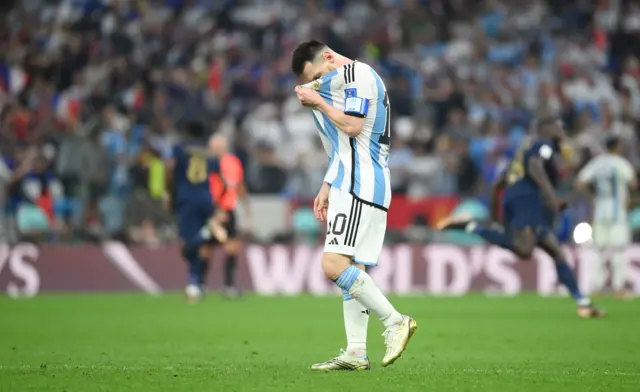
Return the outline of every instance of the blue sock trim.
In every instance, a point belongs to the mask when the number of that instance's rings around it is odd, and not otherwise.
[[[336,284],[342,289],[348,291],[353,285],[360,273],[360,269],[352,265],[351,265],[340,275],[336,281]]]
[[[348,290],[344,290],[343,288],[342,292],[344,301],[348,301],[353,299],[353,298],[350,294]]]
[[[377,262],[368,262],[354,259],[354,262],[358,264],[363,265],[366,267],[370,267],[377,266]]]

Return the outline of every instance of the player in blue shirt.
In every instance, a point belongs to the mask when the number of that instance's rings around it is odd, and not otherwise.
[[[215,211],[214,199],[210,189],[210,175],[219,172],[219,163],[217,159],[211,156],[203,139],[205,135],[202,125],[188,124],[188,140],[174,147],[172,157],[167,164],[167,189],[171,189],[171,195],[166,196],[165,203],[173,209],[177,216],[180,237],[183,244],[182,254],[189,266],[189,282],[185,292],[190,302],[195,302],[202,298],[204,281],[208,267],[209,247],[211,241],[226,242],[227,233],[222,224],[226,218],[222,210]]]
[[[497,194],[504,190],[502,201],[502,213],[504,228],[481,225],[469,217],[460,215],[447,218],[438,225],[440,229],[463,229],[478,235],[490,243],[510,250],[523,259],[530,259],[536,246],[540,247],[554,259],[559,281],[568,289],[577,304],[579,317],[603,317],[605,313],[595,307],[589,298],[584,296],[579,289],[574,273],[566,261],[561,245],[553,229],[556,218],[566,206],[566,202],[559,198],[554,190],[559,177],[555,161],[560,152],[560,148],[564,134],[561,121],[551,118],[540,120],[538,127],[538,135],[522,144],[519,150],[507,169],[494,186],[492,194],[492,216],[496,219],[499,202]]]

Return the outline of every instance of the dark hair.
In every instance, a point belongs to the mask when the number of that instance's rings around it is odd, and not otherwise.
[[[605,141],[605,145],[607,150],[610,151],[615,150],[619,145],[621,141],[621,139],[614,135],[612,136],[608,136]]]
[[[547,126],[552,125],[557,122],[557,118],[553,117],[543,117],[545,118],[541,118],[538,122],[537,129],[539,133],[543,131]]]
[[[315,40],[311,40],[300,43],[293,52],[291,65],[292,71],[296,76],[300,76],[303,72],[306,62],[312,62],[320,51],[328,45],[320,41]]]
[[[194,139],[202,139],[206,137],[206,133],[204,124],[202,122],[198,121],[189,121],[185,126],[187,135],[190,137]]]

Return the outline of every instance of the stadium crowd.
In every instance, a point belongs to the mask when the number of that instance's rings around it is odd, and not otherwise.
[[[164,190],[164,162],[186,127],[198,126],[227,135],[245,166],[249,191],[255,195],[278,195],[286,199],[307,200],[314,197],[328,163],[309,111],[299,105],[292,90],[296,82],[290,72],[290,52],[300,40],[320,37],[334,50],[373,65],[385,79],[392,107],[393,137],[390,162],[394,193],[416,199],[439,195],[453,195],[484,203],[488,187],[540,116],[557,116],[565,122],[576,168],[602,150],[602,140],[611,133],[627,140],[627,156],[638,165],[638,121],[640,113],[640,5],[628,0],[527,0],[289,0],[26,0],[2,2],[0,18],[0,212],[1,230],[14,226],[22,233],[47,232],[53,240],[86,231],[114,235],[124,233],[133,240],[150,243],[172,238],[172,218],[159,202]]]

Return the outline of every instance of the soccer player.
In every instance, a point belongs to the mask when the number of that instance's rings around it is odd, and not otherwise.
[[[621,155],[620,150],[622,146],[621,140],[615,137],[611,137],[606,140],[607,152],[592,159],[580,172],[577,179],[577,188],[584,189],[593,186],[595,191],[593,225],[593,240],[600,253],[598,260],[594,265],[593,278],[593,286],[596,291],[601,290],[605,282],[604,262],[603,258],[604,254],[610,255],[612,278],[612,288],[616,294],[623,298],[627,296],[625,292],[626,274],[628,261],[626,251],[631,239],[631,231],[627,218],[627,211],[629,200],[629,190],[637,188],[637,183],[634,170],[630,162]]]
[[[202,125],[190,123],[187,127],[188,139],[173,148],[173,157],[167,162],[167,185],[174,195],[166,195],[165,203],[172,206],[177,215],[179,230],[179,235],[182,241],[182,253],[189,266],[189,280],[185,291],[189,302],[193,303],[198,301],[202,298],[204,281],[208,263],[210,243],[214,240],[225,243],[227,234],[223,226],[225,215],[222,210],[215,211],[213,198],[210,192],[209,175],[219,171],[219,161],[210,155],[204,141],[204,131]]]
[[[313,370],[366,370],[371,367],[366,351],[366,342],[369,311],[375,313],[387,329],[384,333],[386,349],[381,366],[391,365],[404,351],[418,324],[410,317],[400,314],[378,288],[363,267],[376,265],[382,248],[386,229],[387,211],[391,201],[388,161],[390,141],[389,103],[385,86],[378,74],[368,65],[347,58],[335,52],[321,42],[313,40],[299,44],[293,53],[292,70],[304,85],[294,88],[301,105],[311,108],[321,139],[329,158],[329,166],[320,190],[314,202],[314,213],[319,220],[329,222],[322,259],[322,267],[326,276],[342,289],[344,301],[343,312],[348,345],[346,351],[329,361],[311,366]]]
[[[478,235],[490,243],[510,250],[523,259],[530,259],[537,245],[551,256],[554,261],[559,280],[569,291],[577,304],[577,310],[580,317],[600,317],[606,314],[595,307],[589,298],[583,295],[578,286],[574,273],[566,260],[560,243],[553,231],[553,223],[558,213],[566,207],[566,203],[556,195],[555,186],[558,176],[554,158],[559,155],[564,132],[560,121],[553,118],[541,119],[538,125],[538,135],[523,143],[507,170],[494,186],[492,194],[494,217],[496,216],[497,194],[503,190],[502,209],[504,224],[504,230],[491,226],[484,226],[466,216],[461,215],[448,217],[437,225],[441,229],[463,229]]]
[[[228,239],[223,245],[226,255],[224,270],[224,283],[223,294],[229,298],[237,298],[240,294],[236,286],[235,274],[238,254],[241,247],[241,241],[237,226],[236,208],[239,200],[243,203],[244,210],[246,217],[251,215],[244,178],[244,172],[242,164],[239,158],[228,150],[227,137],[220,135],[213,135],[209,141],[209,149],[212,155],[220,160],[220,173],[213,173],[211,179],[211,191],[216,199],[216,203],[219,208],[226,212],[227,217],[225,227]]]

